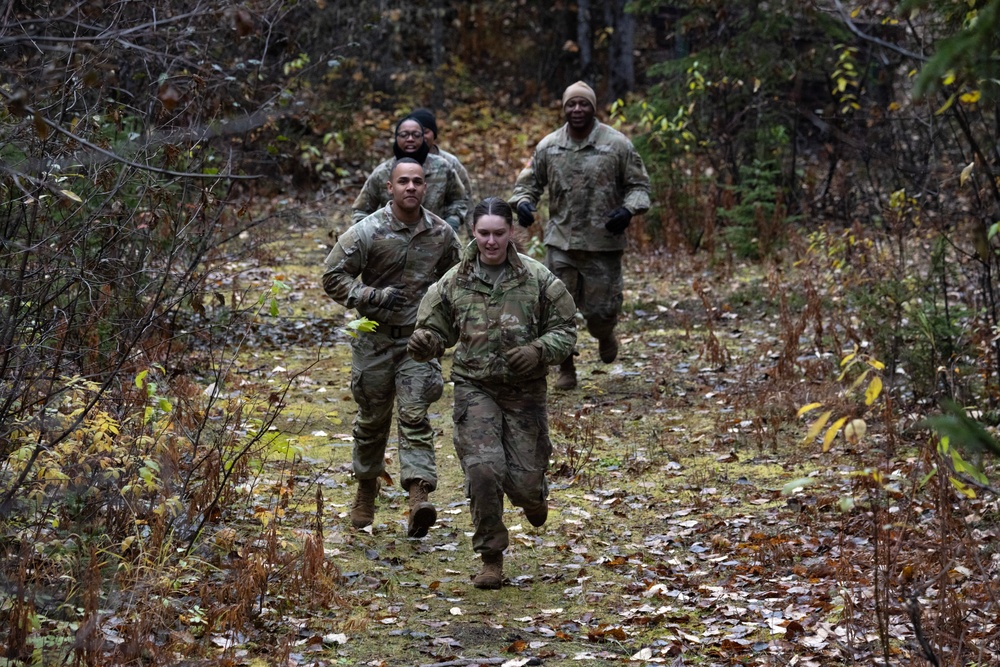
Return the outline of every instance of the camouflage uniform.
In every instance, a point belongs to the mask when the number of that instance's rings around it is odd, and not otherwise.
[[[466,169],[457,156],[436,146],[435,146],[432,152],[449,161],[456,172],[470,202],[475,201],[471,181]],[[471,226],[471,213],[472,206],[469,206],[468,214],[464,220],[465,223]]]
[[[447,223],[424,209],[421,221],[411,227],[393,217],[391,205],[387,205],[346,230],[326,259],[322,285],[329,296],[347,308],[356,308],[360,315],[380,323],[375,333],[361,333],[352,343],[353,355],[351,387],[358,410],[353,426],[353,468],[357,479],[374,479],[384,471],[385,449],[390,430],[394,397],[397,403],[399,436],[400,482],[404,490],[416,478],[437,486],[432,427],[427,416],[428,407],[442,395],[443,383],[440,363],[436,360],[426,363],[415,362],[406,352],[407,340],[413,329],[419,302],[427,288],[459,260],[461,247],[454,232]],[[383,288],[388,286],[401,287],[408,300],[399,312],[373,307],[363,299],[367,287]]]
[[[418,310],[417,329],[429,329],[441,339],[445,348],[458,344],[454,354],[452,377],[455,383],[454,433],[456,452],[463,468],[474,526],[473,547],[478,554],[500,555],[508,544],[508,532],[502,521],[503,499],[505,492],[513,505],[531,510],[547,498],[546,472],[551,452],[546,411],[546,365],[559,363],[570,354],[576,341],[575,305],[565,286],[540,263],[517,253],[512,243],[509,247],[506,275],[495,285],[478,271],[478,250],[474,242],[469,244],[461,263],[429,289]],[[526,375],[518,375],[507,365],[506,351],[540,340],[543,361]]]
[[[595,119],[593,130],[583,142],[572,140],[566,125],[545,137],[536,147],[531,163],[519,174],[510,202],[515,208],[520,201],[527,200],[536,206],[544,189],[548,186],[550,218],[545,228],[544,241],[547,248],[546,264],[566,285],[587,321],[590,333],[599,339],[611,334],[621,310],[623,284],[621,272],[621,257],[627,242],[624,234],[614,235],[604,228],[609,212],[624,205],[634,215],[643,213],[650,207],[649,178],[640,156],[625,135]]]
[[[456,230],[466,218],[470,211],[470,202],[469,195],[462,183],[458,172],[447,158],[433,154],[428,154],[423,164],[426,191],[423,201],[424,208],[448,222]],[[387,186],[396,159],[392,158],[378,165],[369,176],[353,205],[352,221],[356,223],[388,203],[390,199]]]

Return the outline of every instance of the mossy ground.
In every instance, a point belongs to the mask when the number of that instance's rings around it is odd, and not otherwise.
[[[504,562],[505,586],[499,591],[477,591],[469,581],[479,564],[471,549],[471,527],[462,474],[452,448],[451,386],[431,411],[438,438],[439,487],[432,495],[440,520],[425,539],[406,538],[406,495],[396,484],[383,487],[373,527],[354,530],[346,516],[356,488],[350,472],[351,447],[350,346],[344,326],[353,316],[324,295],[320,285],[321,266],[337,223],[320,218],[277,239],[269,250],[276,276],[291,288],[275,326],[295,330],[297,321],[317,326],[322,335],[288,335],[293,343],[249,349],[247,365],[285,369],[279,375],[292,378],[278,430],[296,444],[305,464],[296,466],[298,479],[309,484],[283,518],[288,527],[316,522],[315,485],[321,491],[326,558],[340,575],[335,604],[296,610],[294,623],[301,638],[292,655],[311,664],[419,665],[451,661],[549,665],[614,664],[635,659],[673,660],[682,654],[689,665],[761,659],[775,646],[766,619],[741,602],[734,617],[755,619],[742,625],[718,621],[718,589],[767,589],[767,581],[749,584],[773,564],[759,546],[794,527],[797,513],[778,492],[786,481],[810,472],[807,460],[780,454],[788,440],[755,436],[728,392],[737,379],[706,359],[707,334],[687,270],[671,259],[632,255],[626,258],[627,291],[619,357],[612,365],[598,362],[596,342],[581,330],[578,361],[579,387],[569,392],[550,391],[549,414],[554,451],[550,475],[550,515],[544,527],[533,529],[515,508],[504,513],[512,540]],[[392,478],[398,474],[394,437],[388,453]],[[451,357],[444,357],[446,378]]]

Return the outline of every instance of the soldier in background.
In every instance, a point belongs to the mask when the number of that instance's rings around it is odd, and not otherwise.
[[[545,228],[546,264],[565,284],[586,321],[588,330],[598,341],[600,359],[607,364],[617,359],[618,343],[614,330],[621,312],[623,297],[622,257],[626,242],[624,234],[633,216],[644,213],[650,206],[650,180],[641,159],[628,137],[595,119],[596,97],[592,87],[581,81],[566,88],[562,100],[566,123],[559,129],[543,138],[536,147],[531,162],[518,176],[510,202],[516,208],[519,225],[529,227],[533,222],[537,204],[546,187],[549,192],[549,220]],[[577,383],[574,360],[571,356],[561,364],[555,387],[571,390]]]
[[[467,171],[457,156],[441,148],[438,144],[438,127],[434,113],[427,108],[417,108],[410,113],[410,117],[418,120],[424,128],[424,133],[425,140],[429,147],[431,154],[436,154],[448,160],[455,169],[470,201],[475,201],[472,185]],[[471,217],[465,221],[471,223]]]
[[[427,210],[445,220],[455,230],[459,229],[468,214],[470,203],[469,195],[462,183],[459,173],[449,160],[432,152],[424,137],[424,128],[418,120],[408,116],[398,122],[394,134],[393,152],[395,157],[381,163],[370,174],[352,207],[352,219],[355,223],[389,203],[389,195],[385,187],[390,171],[397,160],[406,157],[414,159],[423,166],[426,188],[423,205]]]
[[[429,286],[445,274],[458,260],[462,249],[451,226],[421,206],[426,188],[423,168],[415,159],[403,158],[391,168],[387,180],[390,203],[345,230],[326,259],[322,283],[327,294],[346,308],[357,308],[358,314],[380,323],[374,333],[360,333],[352,343],[351,391],[359,409],[353,424],[354,444],[351,464],[359,485],[350,515],[353,527],[362,528],[373,523],[378,482],[385,469],[385,453],[395,402],[399,439],[400,484],[409,493],[408,537],[424,537],[437,518],[436,509],[427,497],[437,486],[433,432],[427,408],[443,394],[443,379],[439,361],[417,362],[406,353],[407,340],[413,331],[418,305]]]
[[[503,555],[510,539],[502,518],[505,494],[533,526],[543,526],[548,516],[546,472],[552,450],[548,432],[546,376],[548,365],[558,363],[570,354],[576,342],[575,305],[562,282],[537,261],[518,253],[511,239],[514,212],[504,199],[489,197],[474,208],[472,228],[474,242],[468,245],[460,264],[431,286],[419,307],[416,329],[407,346],[415,361],[439,358],[445,349],[457,344],[451,375],[454,382],[454,443],[464,472],[474,530],[472,543],[484,566],[472,581],[476,588],[492,589],[501,588]]]

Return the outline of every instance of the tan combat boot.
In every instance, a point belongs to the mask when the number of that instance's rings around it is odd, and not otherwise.
[[[437,516],[435,506],[428,501],[428,495],[431,490],[431,486],[428,482],[421,480],[411,482],[408,489],[409,495],[409,517],[407,535],[412,538],[420,538],[426,536],[429,528],[435,524]]]
[[[574,389],[577,385],[577,380],[573,356],[570,356],[560,364],[558,376],[554,385],[556,389],[565,390]]]
[[[358,486],[354,503],[351,510],[350,514],[352,525],[356,528],[363,528],[372,524],[375,510],[374,503],[379,490],[379,482],[377,478],[358,480]]]
[[[482,555],[483,565],[482,570],[474,577],[473,582],[475,588],[482,589],[500,589],[502,584],[503,577],[502,573],[503,553],[494,555]]]

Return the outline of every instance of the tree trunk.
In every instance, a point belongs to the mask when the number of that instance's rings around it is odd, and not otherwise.
[[[609,58],[610,78],[610,92],[614,99],[622,98],[635,87],[634,54],[634,47],[636,27],[636,20],[633,14],[625,12],[626,0],[609,0],[613,14],[612,21],[609,25],[613,28]]]
[[[444,0],[435,0],[431,5],[432,21],[432,70],[434,78],[434,86],[432,108],[439,109],[443,106],[444,98],[442,69],[445,59],[444,32],[444,19],[445,11]]]
[[[593,48],[591,16],[591,5],[590,0],[578,0],[577,25],[577,44],[579,49],[580,65],[580,80],[591,81],[593,72]]]

